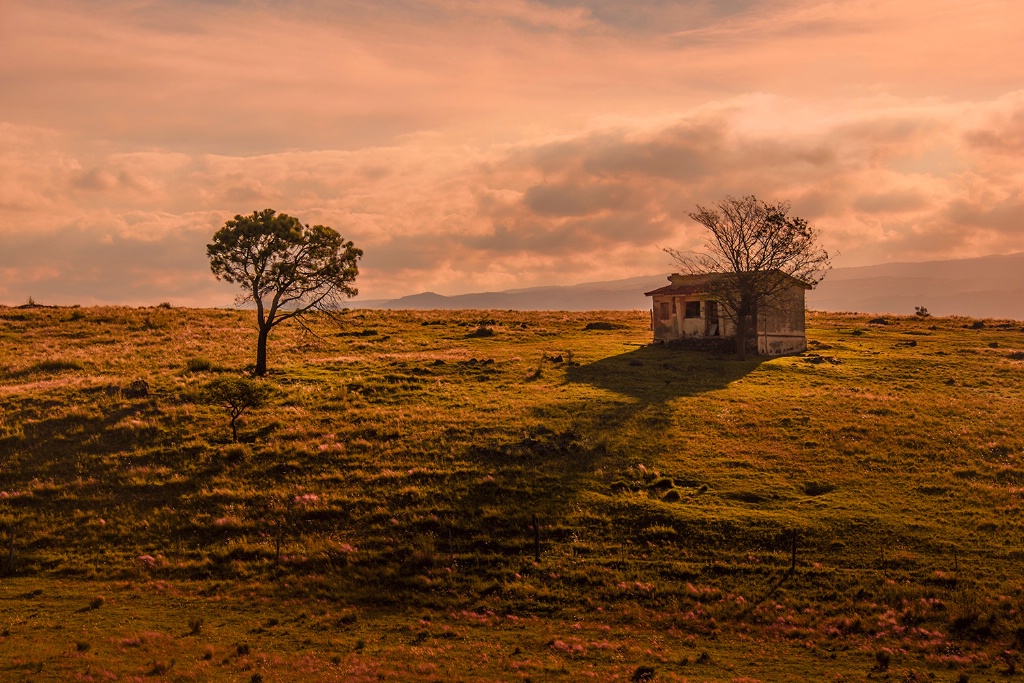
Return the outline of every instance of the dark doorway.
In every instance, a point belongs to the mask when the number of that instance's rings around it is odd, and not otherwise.
[[[706,336],[718,336],[720,327],[719,322],[718,305],[717,301],[708,300],[705,305]]]

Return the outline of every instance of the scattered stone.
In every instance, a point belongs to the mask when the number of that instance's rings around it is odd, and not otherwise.
[[[549,360],[549,361],[556,364],[561,363],[564,361],[563,357],[559,354],[560,355],[551,356],[546,359]]]
[[[990,348],[997,348],[999,347],[999,343],[997,342],[992,342],[988,344],[989,349]]]
[[[828,356],[821,356],[820,354],[812,353],[802,358],[804,362],[812,364],[821,364],[826,362],[835,365],[843,364],[844,361],[840,358]]]
[[[640,683],[650,681],[654,678],[656,671],[654,667],[648,666],[638,666],[631,676],[632,683]]]
[[[971,322],[970,329],[985,329],[985,324],[983,320],[979,320],[972,323]]]
[[[667,502],[677,502],[681,500],[681,495],[678,489],[673,488],[667,491],[662,498],[662,501]]]
[[[887,325],[890,323],[883,317],[877,317],[869,320],[869,324],[882,325]]]

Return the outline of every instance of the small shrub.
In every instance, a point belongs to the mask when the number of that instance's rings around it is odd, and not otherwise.
[[[176,661],[172,659],[170,662],[154,661],[151,670],[149,671],[149,675],[156,676],[162,676],[169,672],[173,667]]]
[[[162,302],[156,307],[163,309],[171,309],[172,307],[171,303],[164,301],[166,302]]]
[[[887,649],[884,649],[876,651],[875,656],[876,664],[874,668],[879,672],[883,672],[889,669],[891,662],[891,654]]]
[[[248,409],[260,407],[267,402],[273,393],[272,387],[264,382],[242,377],[223,377],[212,380],[203,388],[203,397],[206,402],[220,405],[226,408],[229,414],[233,438],[233,442],[238,443],[237,422],[238,418]]]
[[[587,323],[584,329],[587,331],[596,330],[611,330],[620,329],[621,326],[609,322],[601,321]]]
[[[82,641],[76,641],[76,650],[79,652],[87,652],[91,647],[90,643]]]
[[[143,398],[149,395],[149,383],[144,380],[138,379],[133,381],[126,387],[122,390],[122,394],[127,398]]]
[[[929,313],[927,308],[923,306],[915,306],[915,315],[919,317],[930,317],[930,313]]]
[[[194,617],[189,619],[188,624],[189,630],[189,634],[193,636],[199,635],[202,631],[204,623],[203,619],[198,617]]]
[[[28,368],[27,373],[39,372],[46,373],[57,373],[67,371],[75,371],[84,369],[83,365],[79,362],[74,360],[60,360],[54,359],[52,360],[46,360],[38,362]]]
[[[243,643],[236,646],[236,653],[240,656],[248,656],[251,651],[250,647],[247,643]]]
[[[648,488],[658,491],[665,491],[673,488],[675,484],[673,479],[669,477],[661,477],[656,479],[648,485]]]
[[[101,607],[105,604],[105,598],[102,596],[95,596],[90,603],[89,607],[93,610],[99,609]]]
[[[230,463],[239,463],[244,461],[250,457],[252,453],[251,449],[246,445],[237,443],[233,443],[224,447],[221,452],[225,460]]]
[[[485,325],[481,325],[472,332],[467,335],[467,337],[472,338],[480,338],[491,337],[495,335],[493,329]]]
[[[199,357],[191,357],[186,362],[186,368],[188,372],[196,373],[199,372],[208,372],[213,369],[213,365],[211,361],[205,358]]]
[[[817,481],[809,481],[804,484],[803,488],[805,495],[812,496],[818,496],[829,493],[835,490],[836,486],[829,483]]]

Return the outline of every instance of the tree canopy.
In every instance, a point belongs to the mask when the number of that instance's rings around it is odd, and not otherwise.
[[[258,408],[265,404],[273,393],[273,389],[262,380],[257,380],[241,377],[219,377],[210,381],[203,389],[203,396],[209,403],[221,405],[228,411],[230,419],[230,425],[234,442],[238,443],[237,419],[250,408]]]
[[[791,277],[810,287],[816,286],[831,267],[831,257],[818,243],[819,231],[802,218],[789,215],[789,202],[766,202],[751,195],[741,198],[727,197],[711,208],[699,205],[689,216],[710,232],[702,252],[686,252],[670,248],[666,250],[686,274],[718,276],[710,279],[708,287],[737,326],[737,354],[744,358],[750,317],[759,309],[769,304],[775,296],[793,285]]]
[[[324,225],[305,226],[297,218],[267,209],[245,216],[237,215],[216,232],[207,248],[211,269],[217,279],[240,285],[242,292],[237,299],[238,304],[254,303],[259,330],[255,374],[263,376],[267,368],[266,347],[270,330],[278,324],[312,310],[338,310],[344,300],[358,293],[353,284],[358,273],[358,261],[363,252],[333,229]]]

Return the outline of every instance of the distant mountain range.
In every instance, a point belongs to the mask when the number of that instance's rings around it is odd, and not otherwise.
[[[1024,319],[1024,253],[1010,255],[915,263],[898,263],[833,269],[817,288],[807,293],[807,306],[814,310],[901,314],[914,314],[916,306],[923,306],[934,315],[960,315],[981,318]],[[352,301],[352,307],[384,309],[503,309],[526,310],[648,310],[651,302],[643,293],[667,284],[667,274],[564,286],[551,286],[449,296],[428,292],[387,300]]]

